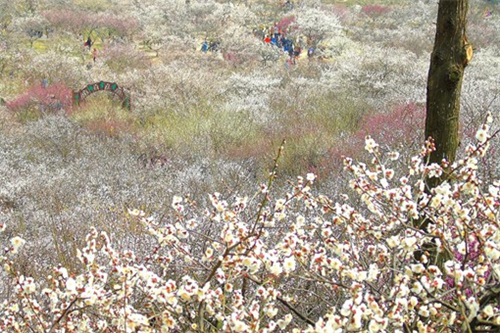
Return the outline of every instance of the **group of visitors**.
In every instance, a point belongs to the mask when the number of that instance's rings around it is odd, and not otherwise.
[[[202,43],[201,50],[204,54],[205,53],[209,51],[212,52],[217,52],[219,47],[219,42],[215,41],[210,41],[206,40]]]
[[[275,25],[270,27],[259,30],[255,29],[253,34],[261,38],[264,43],[277,47],[283,50],[288,56],[288,58],[286,62],[287,66],[296,63],[303,51],[300,40],[296,40],[287,37],[284,30],[276,23]],[[311,45],[307,49],[307,57],[310,59],[314,54],[314,49]]]

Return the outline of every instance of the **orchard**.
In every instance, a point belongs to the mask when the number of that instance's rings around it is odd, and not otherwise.
[[[220,1],[176,0],[0,1],[0,245],[0,332],[497,332],[500,327],[499,133],[500,85],[500,5],[495,1],[382,0]],[[85,99],[75,104],[75,94]]]

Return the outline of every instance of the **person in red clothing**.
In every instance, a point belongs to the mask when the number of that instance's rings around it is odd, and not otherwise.
[[[270,39],[269,35],[266,35],[264,39],[265,44],[266,43],[270,43],[271,41],[271,37]]]

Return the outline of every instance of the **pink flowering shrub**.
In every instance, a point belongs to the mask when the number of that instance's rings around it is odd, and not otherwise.
[[[369,112],[364,115],[359,122],[357,130],[340,144],[330,150],[330,154],[336,161],[340,161],[342,156],[349,156],[356,159],[361,157],[365,154],[358,149],[364,142],[366,136],[369,135],[385,150],[406,150],[405,157],[410,157],[411,154],[418,149],[418,144],[424,136],[423,132],[425,117],[425,107],[411,102],[409,103],[395,105],[390,111],[385,113],[377,112]]]
[[[375,141],[393,148],[400,148],[414,145],[417,142],[419,142],[421,137],[419,132],[424,128],[425,112],[425,107],[412,102],[408,103],[395,105],[389,113],[370,113],[365,115],[360,122],[361,126],[355,135],[358,140],[362,142],[366,135],[371,135]]]
[[[99,19],[99,23],[108,30],[108,35],[113,36],[111,35],[116,35],[128,37],[132,36],[132,34],[136,32],[139,26],[139,22],[135,17],[129,16],[119,16],[107,14],[102,14]]]
[[[287,33],[290,26],[292,26],[296,21],[296,20],[295,16],[287,16],[285,17],[284,17],[278,21],[276,26],[280,29],[281,29],[283,33]]]
[[[478,175],[478,159],[486,153],[490,139],[488,124],[484,124],[476,133],[476,141],[465,149],[464,158],[449,166],[451,173],[448,181],[433,189],[426,189],[425,178],[443,176],[443,165],[425,164],[425,159],[434,147],[428,141],[403,174],[397,175],[393,167],[400,155],[393,151],[384,153],[370,136],[365,137],[365,149],[371,156],[370,163],[356,163],[348,157],[343,164],[350,177],[350,194],[359,203],[351,205],[347,194],[334,198],[314,192],[314,174],[299,178],[288,192],[279,196],[271,191],[276,168],[272,171],[268,184],[262,185],[256,196],[228,199],[217,193],[209,195],[209,207],[200,207],[188,197],[173,197],[170,216],[162,218],[134,209],[128,211],[129,218],[136,219],[151,238],[149,255],[139,256],[128,250],[117,250],[107,234],[92,228],[86,239],[86,245],[75,254],[81,269],[74,271],[58,266],[42,282],[21,274],[16,267],[16,257],[24,245],[23,238],[13,237],[0,259],[6,272],[12,277],[16,292],[0,306],[0,330],[11,331],[189,332],[267,332],[286,331],[295,332],[398,331],[441,332],[491,330],[500,326],[498,279],[500,263],[500,181],[484,185]],[[418,227],[422,220],[430,223],[425,229]],[[428,244],[434,244],[435,254],[430,253]]]
[[[390,12],[391,11],[390,7],[385,6],[381,5],[367,5],[363,6],[361,11],[366,15],[372,18],[378,17],[386,14]]]
[[[347,23],[349,22],[348,19],[350,12],[349,7],[344,4],[333,4],[331,7],[331,9],[336,16],[340,19],[342,23]]]
[[[61,9],[63,10],[54,10],[44,11],[42,14],[45,19],[54,27],[60,28],[71,31],[77,33],[84,29],[87,23],[87,15],[80,11]]]
[[[71,31],[76,34],[81,33],[86,30],[91,33],[94,30],[105,29],[108,36],[116,35],[128,37],[132,35],[137,29],[139,24],[136,18],[129,16],[120,16],[103,13],[99,14],[91,13],[85,11],[72,9],[55,9],[42,12],[43,17],[54,27]]]
[[[68,87],[60,83],[59,83],[48,86],[45,88],[41,85],[33,86],[26,92],[12,101],[7,102],[7,107],[11,110],[16,112],[31,111],[44,113],[47,112],[54,112],[63,109],[69,111],[72,107],[72,91]]]

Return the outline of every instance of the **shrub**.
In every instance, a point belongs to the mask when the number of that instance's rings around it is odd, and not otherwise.
[[[405,149],[404,157],[409,158],[418,147],[418,144],[424,136],[423,132],[425,117],[425,108],[417,104],[411,102],[396,105],[388,113],[376,112],[367,112],[358,123],[358,129],[351,135],[345,135],[340,144],[331,150],[331,155],[335,161],[340,161],[342,156],[350,156],[354,158],[360,158],[363,154],[358,148],[364,141],[366,136],[369,135],[382,146],[384,150],[400,150]]]
[[[148,68],[151,64],[149,60],[143,52],[137,50],[132,46],[128,44],[120,44],[116,43],[99,52],[102,53],[98,55],[98,61],[104,61],[112,71],[121,72],[128,71],[136,69],[144,69]]]
[[[361,127],[354,136],[363,140],[367,135],[371,135],[376,141],[393,149],[401,149],[404,147],[414,147],[416,142],[420,142],[423,137],[419,132],[424,128],[425,112],[425,108],[421,105],[411,102],[400,104],[393,106],[390,112],[384,113],[375,112],[366,114],[360,122]]]
[[[68,87],[61,83],[57,83],[46,87],[46,88],[40,85],[30,87],[27,92],[18,97],[14,100],[7,103],[7,107],[18,114],[27,114],[38,115],[55,112],[61,110],[70,111],[72,107],[72,92]]]
[[[361,11],[366,15],[372,18],[375,18],[386,14],[390,12],[391,11],[390,7],[381,5],[366,5],[364,6],[363,6]]]
[[[282,32],[286,34],[287,33],[290,26],[294,26],[293,25],[296,21],[296,20],[295,16],[285,16],[277,22],[276,26],[280,29],[282,30]]]

